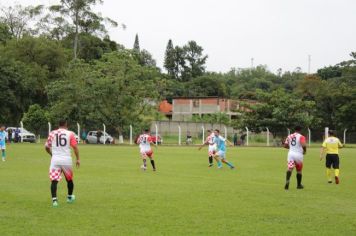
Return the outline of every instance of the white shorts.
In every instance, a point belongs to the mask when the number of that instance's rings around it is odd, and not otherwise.
[[[220,151],[217,152],[217,156],[218,155],[220,159],[226,159],[226,155],[225,151],[218,150]]]
[[[292,168],[296,167],[298,171],[302,169],[303,167],[303,163],[304,155],[300,153],[294,152],[290,152],[288,153],[287,164],[289,169],[294,169]]]
[[[216,146],[212,145],[213,146],[209,145],[208,149],[208,153],[210,157],[211,156],[215,154],[216,152]]]
[[[6,150],[6,145],[4,144],[0,144],[0,149],[2,150]]]

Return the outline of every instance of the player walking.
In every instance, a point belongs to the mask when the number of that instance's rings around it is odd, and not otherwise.
[[[67,200],[68,203],[72,203],[75,199],[75,195],[73,195],[74,184],[73,181],[73,174],[71,152],[71,147],[73,148],[76,158],[76,165],[79,169],[80,164],[79,151],[77,146],[77,142],[74,134],[72,131],[68,131],[67,126],[67,121],[63,120],[59,122],[59,128],[55,130],[50,133],[46,143],[45,148],[49,155],[51,155],[51,162],[49,170],[49,175],[51,182],[51,187],[52,203],[53,207],[58,207],[57,192],[57,185],[61,178],[62,171],[67,182],[68,193]]]
[[[155,171],[156,171],[155,163],[153,157],[153,152],[151,148],[151,144],[155,145],[154,144],[152,141],[152,137],[149,134],[149,130],[147,129],[145,129],[143,134],[140,135],[136,141],[137,144],[139,144],[140,151],[143,162],[143,164],[141,167],[141,169],[146,170],[147,168],[147,157],[149,158],[154,172]]]
[[[325,153],[326,153],[326,170],[328,181],[328,183],[332,183],[331,176],[331,167],[333,167],[335,175],[335,183],[339,185],[339,172],[340,174],[339,167],[339,162],[340,164],[339,157],[339,148],[342,148],[343,146],[338,138],[334,136],[334,131],[330,130],[329,129],[328,135],[329,133],[329,137],[325,139],[322,145],[321,151],[320,154],[320,160],[322,160]]]
[[[6,159],[6,135],[5,126],[3,125],[1,125],[0,130],[0,147],[2,154],[2,161],[4,162]]]
[[[295,127],[295,132],[287,137],[285,141],[284,146],[286,149],[289,149],[288,156],[288,168],[286,174],[286,180],[285,189],[288,190],[289,188],[290,178],[292,174],[294,167],[296,168],[297,172],[296,176],[297,180],[297,189],[303,189],[302,180],[303,159],[305,154],[306,154],[306,144],[305,137],[300,133],[302,129],[300,126],[296,126],[298,127]]]
[[[233,145],[231,142],[220,135],[220,131],[217,129],[215,130],[214,131],[215,138],[214,140],[217,146],[217,151],[214,156],[214,158],[218,163],[218,168],[222,168],[222,162],[226,164],[232,169],[234,169],[235,168],[233,164],[226,159],[226,141],[230,146],[234,146]]]
[[[208,150],[208,155],[209,167],[212,167],[213,165],[213,158],[215,154],[217,149],[216,146],[215,139],[215,135],[213,131],[209,130],[208,131],[209,135],[207,137],[205,140],[205,141],[199,148],[200,151],[204,145],[209,145]]]

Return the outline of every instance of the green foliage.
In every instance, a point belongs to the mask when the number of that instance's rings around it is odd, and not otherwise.
[[[49,116],[48,112],[46,110],[42,109],[40,105],[36,104],[30,106],[28,110],[24,115],[22,120],[24,124],[29,130],[33,130],[34,131],[37,136],[43,127],[46,127],[47,123],[49,120],[48,116]]]
[[[219,113],[209,114],[205,114],[201,116],[196,115],[192,117],[192,121],[197,122],[201,122],[215,124],[221,124],[228,125],[230,124],[230,120],[229,116],[225,113],[217,112]]]
[[[140,47],[138,34],[136,34],[134,43],[133,48],[133,50],[139,53],[140,51]]]

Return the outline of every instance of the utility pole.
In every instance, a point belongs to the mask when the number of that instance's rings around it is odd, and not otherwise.
[[[311,55],[308,55],[308,74],[312,73],[311,72]]]

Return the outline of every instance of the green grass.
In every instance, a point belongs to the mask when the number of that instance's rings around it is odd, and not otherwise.
[[[8,161],[0,163],[0,235],[166,235],[354,235],[356,231],[356,149],[343,149],[341,155],[341,185],[326,184],[324,165],[318,158],[319,149],[310,149],[305,159],[304,180],[305,190],[297,190],[294,175],[289,192],[283,189],[286,163],[286,150],[275,148],[232,148],[228,150],[228,158],[237,166],[237,170],[232,171],[225,167],[221,170],[207,167],[206,149],[199,152],[195,147],[159,147],[155,152],[158,172],[150,171],[143,172],[138,168],[141,164],[137,147],[80,145],[82,167],[75,171],[75,193],[78,201],[70,205],[65,203],[66,191],[65,181],[59,184],[59,208],[55,209],[51,208],[48,174],[49,158],[43,149],[43,145],[29,144],[8,145]]]

